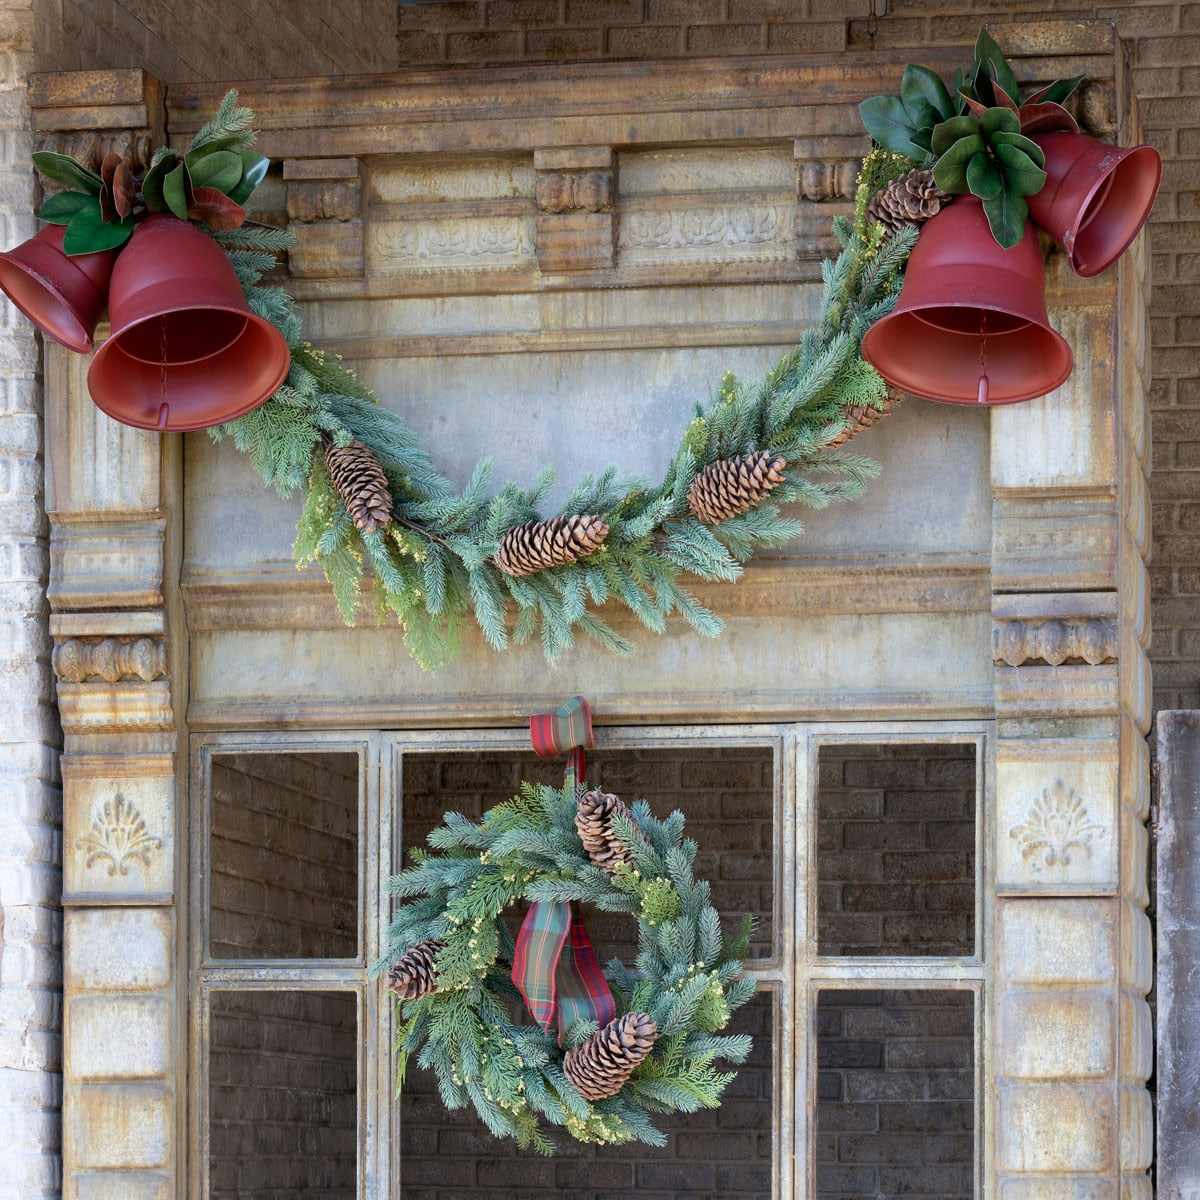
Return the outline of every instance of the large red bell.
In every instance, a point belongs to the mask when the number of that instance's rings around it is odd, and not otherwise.
[[[1046,181],[1040,192],[1027,198],[1031,218],[1063,247],[1073,271],[1085,277],[1097,275],[1115,262],[1133,240],[1150,214],[1162,176],[1161,155],[1150,146],[1116,147],[1079,133],[1056,132],[1031,135],[1045,154]]]
[[[117,255],[115,249],[68,257],[63,250],[65,226],[47,224],[33,237],[12,250],[0,255],[0,286],[20,311],[41,331],[67,348],[78,353],[87,353],[92,349],[94,328],[104,308],[109,281]]]
[[[96,353],[88,373],[88,388],[97,406],[120,422],[142,428],[161,430],[193,430],[235,419],[263,403],[275,392],[289,370],[290,356],[286,341],[273,325],[249,311],[234,272],[221,248],[200,230],[168,214],[155,214],[137,226],[113,269],[109,301],[112,333]]]
[[[863,339],[862,354],[896,388],[933,400],[959,404],[1006,404],[1038,397],[1061,385],[1072,371],[1073,359],[1068,342],[1049,325],[1044,295],[1044,265],[1037,235],[1029,224],[1021,243],[1010,249],[1001,248],[993,237],[980,201],[971,196],[958,197],[925,224],[907,264],[902,292],[892,313],[872,325]]]

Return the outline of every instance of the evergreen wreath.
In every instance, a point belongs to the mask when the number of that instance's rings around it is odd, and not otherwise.
[[[293,554],[299,567],[315,562],[323,568],[344,621],[353,625],[360,608],[360,585],[369,571],[376,614],[398,618],[410,653],[425,668],[441,666],[456,654],[463,628],[473,619],[494,651],[526,642],[539,632],[544,653],[552,661],[570,647],[578,630],[620,655],[635,649],[595,611],[608,602],[624,606],[651,632],[662,633],[670,616],[680,613],[700,635],[718,636],[723,622],[681,584],[685,572],[705,581],[734,581],[758,548],[780,547],[803,532],[800,520],[781,514],[781,503],[819,508],[859,495],[879,465],[841,448],[850,433],[890,407],[886,384],[859,353],[864,331],[893,308],[917,229],[908,226],[891,236],[866,212],[872,195],[913,166],[905,156],[877,149],[865,161],[856,195],[855,217],[832,222],[843,250],[822,266],[823,293],[817,322],[762,380],[742,381],[726,373],[709,404],[698,403],[662,481],[619,476],[615,467],[582,478],[549,520],[540,511],[554,474],[544,469],[527,488],[511,483],[489,495],[490,462],[481,462],[461,492],[440,475],[415,435],[334,357],[305,342],[295,305],[284,289],[260,282],[292,240],[286,231],[253,224],[212,232],[236,270],[250,309],[279,328],[291,349],[290,374],[274,396],[254,411],[208,431],[215,441],[231,437],[263,480],[283,496],[307,489]],[[215,116],[192,140],[190,151],[214,142],[244,151],[252,142],[252,115],[230,91]]]
[[[559,1126],[577,1141],[604,1144],[638,1141],[661,1147],[666,1138],[652,1123],[652,1115],[714,1108],[733,1075],[714,1068],[715,1059],[741,1064],[752,1046],[747,1035],[721,1035],[733,1012],[755,993],[755,982],[740,976],[753,922],[747,916],[736,939],[725,938],[706,883],[692,877],[697,844],[684,836],[684,815],[678,811],[658,821],[642,799],[628,808],[613,796],[580,792],[571,776],[561,789],[524,783],[518,796],[489,810],[478,824],[452,812],[426,839],[435,853],[413,850],[414,865],[390,879],[389,889],[403,901],[393,918],[377,973],[387,969],[401,1017],[396,1039],[399,1087],[410,1057],[436,1073],[441,1098],[449,1109],[474,1108],[492,1133],[549,1154],[554,1150],[541,1125]],[[638,921],[638,954],[632,970],[616,958],[606,965],[617,1015],[602,1029],[591,1019],[569,1020],[561,1039],[535,1025],[515,1023],[510,1012],[522,999],[513,979],[519,948],[503,918],[521,899],[537,903],[587,903],[603,911],[628,913]]]

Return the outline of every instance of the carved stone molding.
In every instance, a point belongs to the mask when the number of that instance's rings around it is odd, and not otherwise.
[[[73,157],[93,171],[98,171],[103,158],[112,151],[120,154],[128,163],[135,174],[141,175],[146,172],[157,143],[151,130],[105,129],[50,134],[42,142],[40,148]]]
[[[127,875],[134,861],[140,861],[143,867],[150,867],[154,855],[162,850],[162,839],[150,834],[140,811],[118,792],[111,800],[103,804],[95,814],[91,828],[88,833],[76,839],[76,848],[85,853],[84,869],[93,867],[96,863],[106,863],[108,876]]]
[[[73,637],[57,642],[52,655],[52,665],[58,678],[74,683],[83,683],[89,680],[102,680],[112,684],[124,680],[138,679],[148,682],[165,677],[168,673],[166,641],[160,638],[150,637]]]
[[[1057,779],[1033,803],[1023,821],[1011,828],[1008,834],[1018,845],[1022,859],[1029,863],[1035,872],[1069,867],[1077,856],[1092,858],[1096,836],[1104,831],[1104,827],[1093,820],[1083,799],[1061,779]]]
[[[1033,620],[1021,618],[995,620],[993,627],[993,660],[995,664],[1016,667],[1032,664],[1057,666],[1070,663],[1104,664],[1117,661],[1117,622],[1115,618],[1106,618]]]
[[[847,160],[813,160],[797,161],[796,168],[797,194],[800,200],[816,203],[841,199],[852,199],[854,195],[859,159]]]
[[[614,258],[614,230],[613,209],[616,203],[616,181],[613,151],[607,146],[535,151],[534,155],[537,257],[541,271],[551,273],[612,267]]]
[[[287,193],[287,211],[295,243],[289,251],[289,272],[296,278],[359,278],[364,271],[364,242],[362,166],[356,157],[311,160],[285,161],[283,170]]]

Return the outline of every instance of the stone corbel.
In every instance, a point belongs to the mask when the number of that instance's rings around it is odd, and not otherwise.
[[[614,210],[616,199],[616,182],[613,151],[610,146],[535,151],[536,251],[541,272],[548,274],[580,270],[611,268],[614,257]]]
[[[289,252],[289,272],[293,277],[331,279],[362,278],[364,270],[364,193],[361,161],[356,158],[286,160],[283,167],[290,230],[296,240]]]
[[[797,138],[794,142],[797,205],[795,217],[796,250],[799,257],[823,259],[838,252],[838,243],[831,231],[831,204],[837,204],[842,211],[853,200],[857,176],[865,146],[862,137],[830,136]]]

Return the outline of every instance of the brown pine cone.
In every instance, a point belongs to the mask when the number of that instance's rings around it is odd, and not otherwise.
[[[436,990],[436,971],[434,959],[443,946],[442,941],[428,940],[411,947],[392,967],[387,974],[387,987],[403,1000],[415,1000]]]
[[[909,171],[892,181],[872,197],[867,207],[867,218],[882,224],[887,235],[891,236],[907,226],[918,226],[936,214],[949,198],[934,182],[932,171],[917,168]]]
[[[511,576],[522,576],[547,568],[574,562],[591,554],[603,543],[610,528],[601,515],[561,516],[538,522],[528,522],[506,531],[492,560],[499,570]]]
[[[848,425],[825,445],[825,449],[837,449],[859,434],[883,420],[899,403],[899,396],[889,388],[884,398],[881,409],[865,405],[850,405],[843,411]]]
[[[607,873],[613,874],[618,863],[631,864],[632,856],[628,848],[616,837],[611,824],[613,816],[619,814],[630,818],[630,810],[620,798],[613,794],[590,790],[579,797],[575,819],[575,824],[590,860]]]
[[[332,485],[344,502],[356,527],[365,533],[371,533],[387,525],[393,518],[393,503],[390,489],[383,471],[370,449],[355,438],[345,446],[338,446],[331,441],[326,441],[324,447],[324,460]]]
[[[707,524],[715,524],[753,508],[783,481],[785,460],[764,449],[755,453],[714,462],[699,472],[690,487],[687,498],[689,507],[700,521]]]
[[[652,1049],[657,1033],[657,1024],[647,1013],[626,1013],[610,1022],[586,1041],[566,1052],[562,1068],[568,1080],[585,1099],[594,1101],[615,1095],[629,1078],[633,1071]]]

